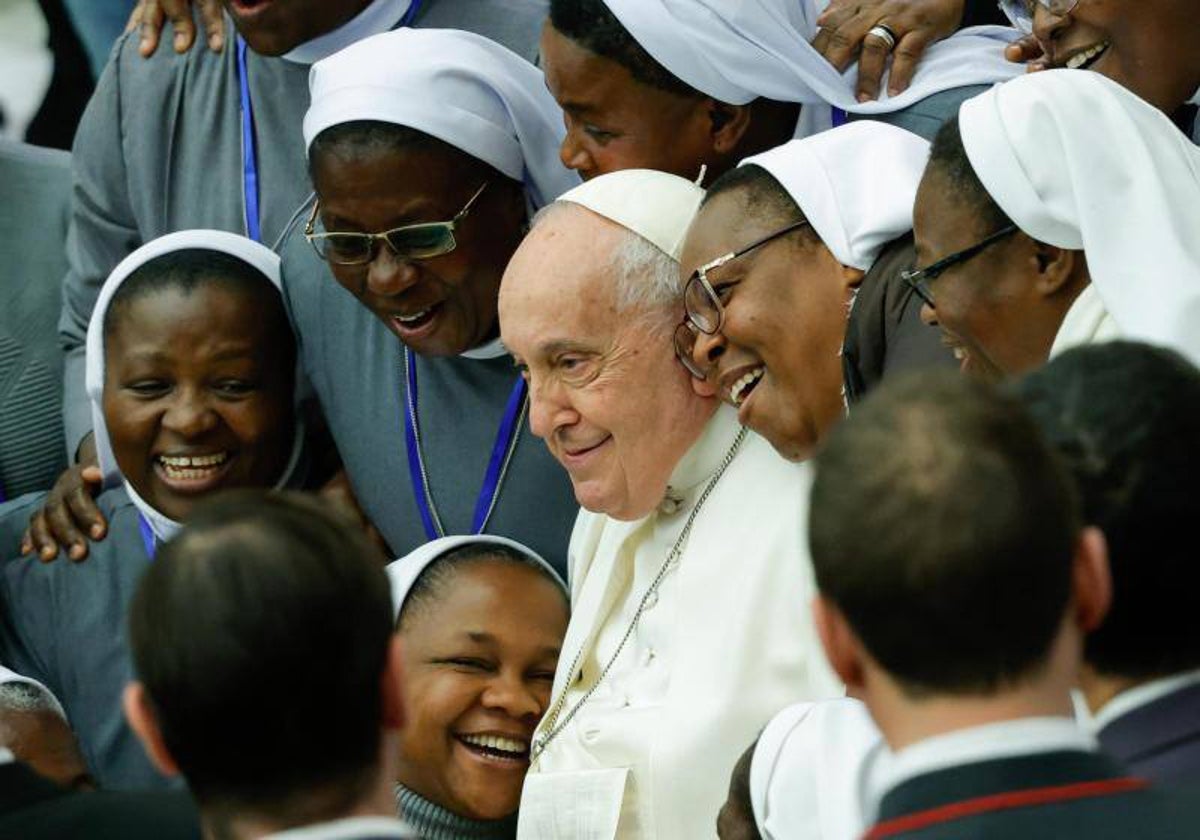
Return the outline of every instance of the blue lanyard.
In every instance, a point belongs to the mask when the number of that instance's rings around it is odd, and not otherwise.
[[[412,0],[408,10],[397,25],[397,28],[409,26],[420,10],[424,0]]]
[[[155,558],[157,544],[156,539],[150,524],[142,513],[138,513],[139,528],[147,557],[152,560]]]
[[[847,111],[831,106],[831,115],[832,127],[836,128],[846,124],[848,121],[848,115]]]
[[[518,378],[510,393],[492,450],[483,484],[478,495],[473,517],[471,534],[483,533],[500,493],[506,466],[514,450],[526,404],[527,387],[523,378]],[[409,469],[414,495],[424,529],[429,541],[445,536],[435,511],[421,452],[417,414],[418,392],[416,369],[410,350],[405,346],[404,353],[407,383],[407,397],[405,401],[405,435]]]
[[[247,45],[240,35],[236,38],[237,52],[237,66],[239,79],[242,146],[242,164],[245,230],[248,237],[257,242],[261,242],[258,169],[252,105],[249,88],[246,56]]]

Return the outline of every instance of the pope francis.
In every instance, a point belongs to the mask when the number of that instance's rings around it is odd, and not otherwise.
[[[734,410],[693,392],[689,375],[674,357],[671,336],[682,315],[678,252],[704,192],[683,178],[644,169],[603,175],[565,194],[540,215],[504,275],[500,298],[501,336],[530,383],[531,426],[567,470],[583,510],[574,528],[569,553],[573,610],[548,710],[535,737],[520,812],[521,840],[641,838],[684,840],[712,837],[732,765],[775,712],[794,701],[838,696],[842,690],[824,661],[808,607],[814,591],[805,531],[810,467],[782,460],[767,442],[739,426]]]

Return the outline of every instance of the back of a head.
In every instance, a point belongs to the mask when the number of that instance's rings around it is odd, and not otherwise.
[[[835,430],[818,459],[810,515],[810,540],[818,588],[842,611],[872,657],[910,694],[984,695],[1034,675],[1045,661],[1069,603],[1074,549],[1079,529],[1075,498],[1068,477],[1017,400],[950,372],[902,378],[886,384]]]
[[[1200,667],[1200,634],[1195,631],[1195,616],[1200,610],[1200,564],[1196,560],[1189,527],[1200,518],[1200,371],[1172,351],[1127,341],[1071,349],[1024,379],[1016,388],[1050,443],[1060,452],[1080,491],[1084,522],[1098,527],[1106,536],[1113,579],[1113,605],[1103,624],[1086,639],[1085,660],[1103,674],[1135,679],[1154,678]]]
[[[377,777],[383,709],[380,686],[392,633],[392,607],[388,583],[377,555],[358,531],[340,522],[316,502],[294,494],[236,490],[197,506],[181,536],[167,543],[142,580],[130,608],[130,639],[136,672],[145,689],[166,746],[202,807],[279,817],[295,815],[297,804],[318,797],[331,810],[353,806]]]

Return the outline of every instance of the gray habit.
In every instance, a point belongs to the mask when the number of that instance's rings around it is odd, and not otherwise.
[[[397,556],[404,555],[427,541],[416,505],[405,446],[404,411],[406,395],[401,342],[357,299],[339,285],[299,232],[290,235],[282,250],[285,299],[298,338],[303,368],[317,395],[358,500]],[[418,380],[418,422],[422,438],[422,449],[434,500],[447,534],[470,534],[473,513],[506,403],[518,375],[511,359],[424,358],[413,354]],[[521,541],[544,556],[566,578],[567,545],[578,509],[568,477],[541,441],[533,436],[525,422],[487,532]]]
[[[235,49],[228,47],[218,55],[200,46],[179,57],[165,44],[148,61],[137,54],[137,36],[126,35],[118,42],[78,128],[73,149],[74,196],[59,334],[67,355],[64,376],[64,416],[67,450],[72,459],[82,438],[91,430],[90,411],[84,389],[84,347],[87,324],[102,282],[121,259],[143,243],[170,232],[188,228],[210,228],[244,233],[240,101]],[[264,244],[275,245],[310,191],[301,127],[309,102],[307,66],[248,52],[248,76],[257,142],[261,227]],[[547,7],[547,0],[425,0],[413,26],[463,29],[488,36],[533,61]]]
[[[74,564],[63,554],[52,563],[43,564],[35,557],[19,557],[19,540],[31,514],[42,506],[45,494],[29,494],[0,507],[0,616],[0,663],[46,684],[62,703],[81,744],[85,760],[101,787],[127,790],[177,788],[178,784],[156,772],[122,715],[121,693],[133,674],[127,639],[126,613],[137,584],[150,563],[140,533],[137,511],[122,488],[102,492],[97,502],[111,525],[107,539],[90,544],[88,560]]]

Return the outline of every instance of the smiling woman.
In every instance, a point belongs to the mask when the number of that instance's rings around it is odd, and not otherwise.
[[[103,787],[145,788],[166,785],[147,761],[120,713],[120,692],[132,672],[122,622],[136,583],[153,561],[159,544],[175,534],[195,503],[226,488],[277,486],[300,478],[302,435],[293,414],[294,343],[279,294],[278,259],[266,248],[236,235],[212,231],[185,231],[155,240],[134,252],[114,270],[103,287],[88,338],[88,381],[101,464],[108,489],[96,500],[111,524],[110,538],[95,544],[86,563],[42,563],[35,557],[17,558],[19,535],[30,513],[42,505],[43,494],[28,495],[0,509],[0,559],[6,560],[0,580],[0,608],[9,618],[0,634],[0,659],[46,683],[63,703],[78,734],[90,769]]]
[[[524,545],[498,537],[450,537],[431,542],[389,566],[403,652],[405,726],[396,798],[403,816],[421,836],[456,840],[470,838],[512,838],[517,830],[515,817],[529,760],[530,740],[549,703],[551,688],[568,617],[567,586],[549,564]]]

